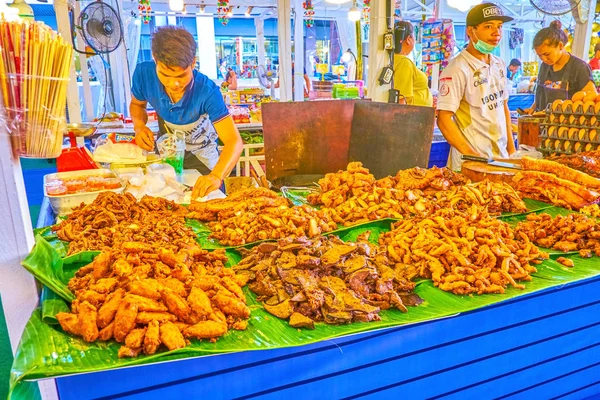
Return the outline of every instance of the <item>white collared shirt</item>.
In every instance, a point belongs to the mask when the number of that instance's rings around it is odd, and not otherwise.
[[[489,65],[473,56],[465,49],[452,59],[442,73],[440,78],[437,108],[441,110],[449,111],[455,114],[455,121],[466,139],[475,149],[489,157],[500,158],[508,158],[507,145],[507,125],[504,105],[508,98],[506,68],[504,61],[491,54]],[[462,162],[460,153],[452,146],[447,166],[454,170],[460,170]]]

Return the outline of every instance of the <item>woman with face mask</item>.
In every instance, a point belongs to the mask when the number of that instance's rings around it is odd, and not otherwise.
[[[398,21],[395,26],[395,39],[394,72],[394,89],[398,90],[400,95],[400,99],[405,99],[406,104],[421,106],[432,106],[433,102],[432,96],[428,86],[428,79],[424,72],[418,69],[412,60],[406,56],[413,51],[415,44],[415,40],[413,26],[409,21]]]
[[[560,21],[553,21],[550,26],[542,29],[534,36],[533,47],[542,62],[539,70],[535,95],[535,104],[526,111],[530,113],[536,110],[544,110],[549,104],[558,99],[563,100],[570,99],[577,91],[584,91],[588,93],[596,93],[591,70],[586,62],[570,54],[564,49],[568,40],[567,35],[562,29]]]
[[[452,170],[460,170],[462,164],[461,155],[470,155],[491,158],[506,158],[516,150],[512,136],[510,116],[507,103],[508,96],[505,61],[491,54],[499,44],[502,37],[502,25],[514,18],[504,15],[501,8],[491,3],[483,3],[472,8],[468,13],[466,22],[469,41],[467,47],[451,60],[440,76],[438,103],[438,126],[451,147],[448,165]]]

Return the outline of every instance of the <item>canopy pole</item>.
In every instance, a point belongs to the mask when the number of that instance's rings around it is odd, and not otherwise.
[[[386,4],[392,0],[372,0],[371,4],[369,42],[368,80],[368,97],[375,101],[384,102],[388,101],[390,85],[380,85],[379,81],[379,77],[384,67],[389,65],[389,56],[386,50],[384,50],[383,37],[388,29],[386,17]]]
[[[586,61],[589,59],[589,50],[592,34],[592,24],[594,19],[596,0],[582,0],[579,4],[573,11],[573,16],[576,22],[572,47],[572,54]]]
[[[304,101],[304,60],[305,62],[304,53],[304,19],[303,0],[294,0],[294,9],[295,13],[294,24],[294,76],[292,80],[293,84],[293,97],[295,101]]]
[[[291,4],[290,0],[277,0],[278,28],[279,60],[279,79],[280,101],[287,101],[292,100],[291,67],[291,17]]]

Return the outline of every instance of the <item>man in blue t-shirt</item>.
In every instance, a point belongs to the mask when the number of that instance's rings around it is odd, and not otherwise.
[[[171,132],[185,135],[186,147],[185,168],[197,168],[203,175],[195,182],[192,198],[202,197],[219,188],[237,163],[243,148],[243,143],[238,131],[225,105],[219,88],[206,76],[195,70],[197,45],[192,35],[183,28],[168,26],[157,29],[152,36],[152,52],[155,62],[145,62],[138,65],[134,73],[132,83],[132,98],[130,109],[138,146],[149,151],[154,149],[154,134],[146,125],[148,118],[146,109],[148,102],[155,109],[161,121],[161,134]],[[218,153],[217,138],[221,139],[224,145],[222,153]]]

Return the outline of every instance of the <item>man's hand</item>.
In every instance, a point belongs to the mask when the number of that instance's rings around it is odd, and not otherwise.
[[[216,190],[220,188],[222,181],[220,178],[212,174],[208,174],[198,178],[194,186],[192,193],[192,201],[200,197],[203,197]]]
[[[135,137],[136,144],[141,148],[148,151],[154,151],[154,133],[145,125],[143,125],[135,129],[136,134]]]

